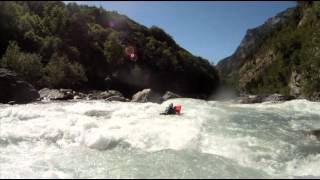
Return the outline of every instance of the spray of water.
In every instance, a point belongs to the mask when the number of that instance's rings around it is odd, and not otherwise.
[[[320,143],[314,136],[305,136],[304,131],[320,128],[320,104],[302,100],[296,100],[278,104],[267,104],[243,105],[191,99],[176,99],[167,101],[162,104],[146,103],[130,103],[95,101],[59,102],[38,103],[25,105],[0,105],[0,178],[171,178],[283,178],[306,177],[320,177]],[[183,106],[181,116],[163,116],[159,115],[169,103],[179,104]]]

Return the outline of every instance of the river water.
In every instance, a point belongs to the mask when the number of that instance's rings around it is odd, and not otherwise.
[[[315,129],[320,129],[320,103],[303,100],[295,100],[276,104],[272,103],[254,104],[246,105],[183,98],[166,101],[162,104],[146,103],[133,103],[94,101],[44,102],[22,105],[0,105],[0,178],[305,178],[320,178],[320,141],[314,137],[305,135],[304,131]],[[159,115],[170,102],[182,105],[182,114],[178,116],[163,116]]]

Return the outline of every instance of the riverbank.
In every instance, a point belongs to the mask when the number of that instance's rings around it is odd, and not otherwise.
[[[182,98],[182,96],[173,92],[169,91],[163,94],[156,92],[151,89],[145,89],[140,91],[136,93],[131,97],[126,97],[120,92],[116,90],[87,90],[77,91],[70,89],[53,89],[45,88],[38,91],[39,96],[33,96],[37,98],[35,98],[29,102],[40,101],[54,101],[77,100],[101,100],[110,101],[133,102],[138,102],[143,103],[148,102],[159,103],[159,104],[167,100],[177,98]],[[304,99],[310,101],[319,103],[320,99],[318,98],[309,99],[301,97],[288,96],[279,94],[271,94],[269,95],[245,95],[237,96],[226,98],[214,97],[216,98],[192,98],[195,99],[200,99],[204,100],[213,101],[228,102],[238,104],[252,104],[268,102],[275,103],[279,103],[294,100]],[[3,104],[18,104],[14,101],[9,101]],[[185,98],[190,98],[189,96]]]

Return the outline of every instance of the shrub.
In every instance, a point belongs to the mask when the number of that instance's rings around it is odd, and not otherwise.
[[[45,74],[44,83],[48,86],[54,88],[61,88],[59,87],[68,88],[75,88],[81,84],[82,82],[86,82],[87,80],[84,69],[83,68],[80,64],[75,62],[71,63],[66,56],[59,56],[56,54],[54,54],[45,68]]]
[[[37,54],[20,52],[20,47],[19,47],[16,42],[12,41],[9,44],[7,49],[5,53],[0,62],[0,66],[6,68],[10,69],[16,72],[22,76],[24,80],[25,80],[35,85],[39,85],[39,81],[41,77],[43,74],[43,68],[41,62],[42,57]]]

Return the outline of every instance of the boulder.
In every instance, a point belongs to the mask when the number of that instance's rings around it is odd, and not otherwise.
[[[112,97],[113,96],[123,97],[122,93],[118,91],[114,90],[109,90],[107,91],[106,91],[102,93],[105,97],[106,98]]]
[[[124,96],[119,91],[113,90],[109,90],[107,91],[92,91],[87,95],[87,99],[92,100],[100,100],[104,99],[105,100],[111,97],[115,96],[119,97],[120,100],[120,97],[123,97],[123,99],[125,99]]]
[[[89,100],[94,100],[105,99],[102,97],[104,96],[100,94],[103,92],[99,91],[96,91],[94,90],[92,91],[84,93],[86,94],[86,99]]]
[[[120,96],[112,96],[107,98],[104,100],[109,101],[116,101],[127,102],[130,100],[125,98],[126,97]]]
[[[109,91],[105,92],[106,97],[105,100],[108,101],[118,101],[127,102],[130,100],[126,98],[125,98],[121,92],[114,90],[107,90]]]
[[[71,89],[60,89],[59,91],[64,94],[65,97],[63,98],[68,100],[69,99],[74,99],[74,97],[76,94],[76,92]]]
[[[142,102],[140,103],[149,102],[160,103],[162,102],[161,97],[158,93],[155,92],[150,89],[143,89],[145,90],[140,91],[133,95],[131,102]]]
[[[35,88],[30,84],[22,80],[16,73],[6,69],[2,68],[0,68],[0,103],[7,103],[9,102],[18,104],[22,104],[31,102],[35,101],[39,98],[39,94]]]
[[[279,102],[286,101],[294,99],[294,97],[292,96],[287,96],[279,94],[274,94],[270,95],[262,99],[262,102],[266,102],[270,101],[275,102]]]
[[[93,94],[92,93],[88,93],[86,96],[86,100],[93,100],[94,98]]]
[[[170,99],[179,98],[183,97],[170,91],[167,91],[162,97],[162,101],[165,101]]]
[[[74,100],[85,99],[87,96],[88,95],[80,92],[73,91],[73,98]]]
[[[97,99],[105,99],[114,95],[114,94],[111,93],[107,91],[102,91],[104,92],[99,93],[97,97],[99,98]]]
[[[39,91],[40,97],[40,99],[53,100],[65,100],[74,99],[75,92],[73,90],[69,89],[59,89],[61,90],[56,89],[52,89],[44,88]]]
[[[81,96],[77,95],[76,94],[73,98],[74,100],[83,99]]]

